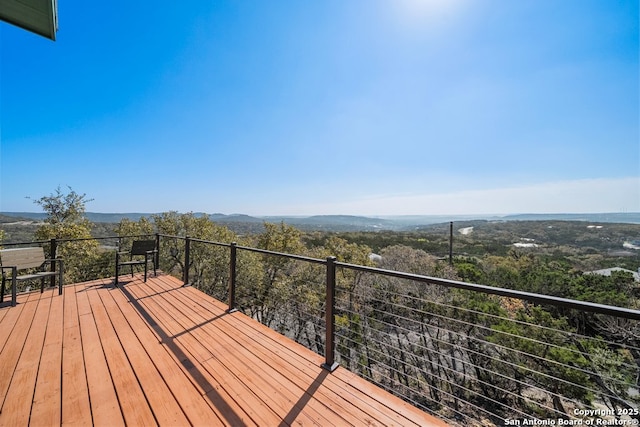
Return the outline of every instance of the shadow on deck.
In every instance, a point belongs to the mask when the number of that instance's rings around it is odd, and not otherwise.
[[[224,304],[168,275],[157,275],[144,283],[139,276],[127,282],[126,277],[117,289],[109,278],[65,287],[63,295],[58,297],[56,290],[19,295],[17,307],[0,306],[0,425],[156,425],[179,425],[280,426],[299,424],[328,426],[365,425],[446,426],[443,422],[423,412],[342,368],[331,373],[321,368],[322,357],[239,312],[227,313]]]

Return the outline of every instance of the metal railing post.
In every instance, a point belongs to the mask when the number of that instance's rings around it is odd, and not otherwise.
[[[190,253],[190,244],[191,240],[189,236],[185,236],[185,256],[183,278],[184,286],[189,286],[189,275]]]
[[[335,304],[336,267],[336,257],[330,256],[332,257],[327,257],[326,264],[326,309],[325,307],[326,325],[325,354],[325,363],[321,366],[332,373],[339,365],[334,361],[335,351],[335,318],[334,314]]]
[[[155,234],[156,238],[156,250],[154,264],[157,269],[161,269],[159,268],[160,252],[160,234],[158,233]]]
[[[227,312],[233,312],[238,310],[235,306],[236,290],[236,275],[237,253],[237,243],[233,241],[230,245],[230,253],[229,276],[229,287],[228,291],[229,295],[228,308]]]
[[[450,222],[449,239],[449,265],[452,266],[453,264],[453,222]]]
[[[17,305],[17,278],[16,280],[17,274],[17,268],[15,267],[11,267],[12,271],[12,297],[11,306],[14,307]]]
[[[56,238],[52,238],[50,241],[50,259],[56,259],[57,257],[57,243]],[[56,262],[50,262],[50,271],[55,273],[56,269]],[[55,275],[50,276],[50,286],[53,287],[55,286]]]

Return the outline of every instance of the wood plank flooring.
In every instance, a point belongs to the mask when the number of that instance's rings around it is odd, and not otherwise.
[[[5,302],[0,308],[0,426],[34,425],[165,426],[283,426],[294,425],[347,426],[351,425],[446,426],[443,422],[419,410],[342,368],[330,373],[320,367],[323,358],[238,312],[227,314],[225,305],[170,276],[158,275],[143,283],[141,275],[114,288],[110,278],[66,287],[61,297],[55,289],[20,295],[16,308]]]

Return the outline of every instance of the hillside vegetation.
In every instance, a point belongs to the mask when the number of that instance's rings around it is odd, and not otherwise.
[[[340,308],[335,317],[338,331],[336,345],[341,365],[410,400],[413,404],[449,419],[461,417],[475,425],[501,425],[514,409],[542,417],[564,416],[577,407],[591,407],[596,403],[623,409],[639,407],[636,379],[640,370],[640,331],[638,323],[603,322],[603,318],[580,312],[443,287],[418,285],[410,280],[387,279],[344,269],[336,277]],[[121,247],[132,244],[127,236],[157,233],[228,243],[234,241],[243,246],[322,259],[334,255],[341,262],[512,289],[634,309],[640,308],[640,288],[631,273],[621,272],[606,276],[582,273],[614,265],[636,271],[640,265],[640,251],[634,248],[640,237],[640,225],[575,221],[468,221],[423,225],[408,231],[369,231],[303,230],[283,222],[250,222],[259,231],[249,233],[244,225],[235,229],[206,215],[169,212],[132,220],[124,217],[117,223],[91,223],[82,214],[84,196],[75,195],[73,215],[65,215],[65,195],[59,193],[38,200],[51,211],[45,220],[0,217],[4,242],[122,235]],[[319,353],[323,353],[324,267],[244,250],[237,258],[237,309]],[[194,241],[190,248],[189,283],[220,300],[226,300],[229,281],[229,249]],[[90,239],[65,243],[57,248],[65,262],[65,282],[73,283],[112,275],[113,249]],[[185,239],[164,237],[159,251],[163,271],[182,278],[186,268]],[[478,407],[490,415],[491,424],[479,423]],[[450,231],[453,230],[453,257],[449,259]]]
[[[454,257],[468,257],[505,256],[514,252],[568,261],[577,269],[592,270],[617,266],[636,271],[640,264],[640,250],[634,248],[640,247],[640,224],[557,220],[466,220],[453,222],[453,239],[450,240],[450,222],[416,226],[405,225],[411,231],[385,230],[370,231],[372,224],[383,224],[374,219],[364,220],[360,217],[342,216],[338,217],[324,217],[300,218],[295,221],[298,225],[284,222],[301,230],[304,241],[311,246],[320,245],[332,236],[338,236],[349,242],[368,246],[375,254],[389,246],[402,245],[421,250],[440,258],[448,258],[452,242]],[[4,233],[3,241],[7,243],[32,241],[44,215],[39,213],[37,218],[17,217],[0,214],[0,228]],[[245,216],[230,216],[218,214],[210,216],[213,222],[239,235],[251,236],[263,233],[265,221]],[[90,222],[91,235],[95,237],[106,237],[115,235],[119,222],[123,220],[137,221],[145,216],[141,214],[105,214],[97,217],[110,220],[106,222]],[[315,221],[320,227],[309,227],[310,221]],[[193,214],[197,217],[205,214]],[[308,227],[299,227],[299,223]]]

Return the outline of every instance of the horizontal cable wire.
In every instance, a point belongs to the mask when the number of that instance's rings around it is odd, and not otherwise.
[[[581,388],[587,391],[594,392],[599,392],[599,390],[595,390],[572,382],[537,371],[532,368],[528,368],[513,364],[513,363],[491,357],[491,359],[499,363],[508,364],[517,369],[524,369],[532,373],[554,380],[558,380],[574,387]],[[475,340],[485,344],[511,351],[515,351],[530,358],[537,358],[543,361],[555,363],[565,368],[582,372],[589,375],[599,375],[599,374],[572,366],[558,363],[557,361],[543,358],[506,347],[473,338]],[[417,333],[416,331],[407,329],[402,327],[384,322],[376,319],[376,322],[382,323],[395,328],[403,329],[410,333]],[[437,328],[449,333],[452,333],[469,339],[468,335],[440,328],[436,326],[432,326],[433,328]],[[520,382],[523,386],[538,388],[554,396],[554,393],[531,384]],[[468,361],[457,358],[453,359],[462,363],[473,366],[473,362]],[[452,343],[430,337],[430,339],[435,340],[447,345],[454,345]],[[433,351],[419,344],[412,343],[412,344],[426,351]],[[464,350],[486,357],[488,356],[467,348]],[[626,383],[621,381],[617,381],[611,378],[606,378],[621,384],[626,385]],[[494,371],[487,371],[502,377],[503,375]],[[608,397],[615,397],[604,393],[600,392],[601,395]],[[555,394],[558,397],[564,397],[558,394]],[[572,402],[578,404],[577,400]],[[467,325],[474,326],[472,325],[467,323]],[[571,400],[565,397],[570,402]],[[507,390],[501,390],[507,392]]]
[[[558,330],[542,325],[538,325],[515,319],[511,319],[496,315],[466,308],[428,300],[411,295],[401,294],[389,291],[383,291],[389,295],[424,303],[431,304],[451,309],[455,311],[461,311],[480,315],[489,318],[493,318],[499,320],[508,320],[516,324],[520,324],[529,326],[533,326],[540,329],[555,332]],[[403,308],[410,308],[408,306],[391,303],[373,298],[367,297],[367,300],[389,303],[391,305]],[[567,332],[565,333],[570,334],[587,339],[592,339],[592,337],[585,336],[575,332]],[[620,343],[612,342],[613,341],[600,340],[608,345],[620,346]],[[417,309],[412,309],[416,312],[423,314],[432,314],[437,316],[439,315]],[[626,348],[632,349],[640,351],[640,347],[636,347],[625,344]]]
[[[487,409],[472,403],[459,396],[457,396],[447,391],[443,388],[437,387],[438,393],[448,396],[453,401],[464,400],[466,404],[470,406],[474,409],[478,410],[490,416],[498,418],[502,418],[502,416],[492,412]],[[375,378],[362,372],[361,376],[376,384],[377,384],[384,388],[394,392],[394,394],[398,394],[397,390],[386,386]],[[514,408],[509,407],[502,403],[493,401],[499,404],[499,406],[513,411],[514,409],[520,416],[529,416],[531,415]],[[402,396],[416,405],[429,411],[429,408],[403,395]],[[464,389],[463,387],[449,381],[443,381],[452,388]],[[468,419],[469,415],[450,407],[447,408]],[[398,382],[396,379],[388,378],[393,382],[405,388],[408,386]],[[424,395],[422,396],[437,404],[441,404],[443,401],[437,401]],[[387,365],[381,364],[388,369],[394,370],[393,368]],[[436,375],[425,372],[426,375],[434,376]],[[436,388],[428,384],[428,389]]]
[[[488,372],[507,380],[511,382],[515,382],[526,387],[549,393],[551,395],[557,395],[547,390],[531,384],[520,381],[496,371],[485,369]],[[450,360],[453,360],[469,366],[473,368],[476,366],[473,362],[450,356],[448,356],[439,351],[426,349],[431,353],[434,353],[439,356],[442,356]],[[469,378],[477,383],[493,388],[515,397],[519,397],[514,393],[473,377]],[[440,363],[425,358],[424,356],[420,357],[414,354],[413,356],[429,362],[428,364],[432,366],[436,366],[454,373],[459,375],[459,371],[456,371]],[[479,355],[484,356],[483,354],[466,348],[462,349],[468,352],[472,352]],[[391,347],[388,344],[372,339],[373,343],[383,344],[387,347]],[[374,346],[373,351],[386,356],[387,355],[378,350]],[[525,396],[523,399],[532,402],[535,402]],[[420,371],[424,369],[414,366],[412,366]],[[578,403],[577,401],[573,401],[573,403]],[[462,347],[458,346],[453,346],[456,347]]]
[[[364,373],[361,373],[362,377],[386,390],[398,395],[397,389],[395,389],[381,382],[375,378]],[[433,410],[411,399],[410,397],[400,394],[401,397],[415,405],[429,411]],[[438,389],[439,393],[449,396],[454,400],[463,400],[459,397],[457,397],[450,393],[442,389]],[[465,418],[469,418],[469,416],[453,408],[447,407],[452,411]],[[494,416],[495,415],[485,409],[472,404],[469,404],[480,410]],[[406,388],[405,384],[399,383],[395,378],[384,377],[390,379],[393,383],[401,385],[404,388]],[[442,403],[424,395],[423,395],[426,399],[439,405]],[[437,415],[440,417],[443,415],[439,414]]]
[[[515,408],[511,408],[496,400],[487,398],[476,391],[467,388],[459,384],[448,381],[442,381],[452,388],[461,389],[471,394],[482,397],[496,404],[500,407],[513,410]],[[465,403],[472,406],[476,409],[495,417],[501,418],[500,415],[491,412],[485,408],[483,408],[465,400]],[[379,361],[376,365],[380,365],[389,370],[404,376],[408,374],[399,371],[393,367]],[[453,399],[451,400],[463,400],[463,398],[447,392],[442,388],[438,388],[439,392],[447,395]],[[385,377],[392,381],[399,384],[404,388],[408,388],[418,393],[422,393],[422,390],[415,390],[405,385],[390,377]],[[361,372],[360,375],[377,384],[381,384],[379,381]],[[401,395],[406,399],[418,406],[424,406],[405,395]],[[526,416],[530,415],[519,410],[515,410],[521,415]],[[435,375],[427,372],[426,374],[432,377],[436,377]],[[399,394],[398,390],[394,389],[394,393]],[[451,369],[443,366],[444,369],[451,370]],[[458,374],[460,373],[454,370],[454,373]],[[427,387],[431,387],[427,382]],[[394,360],[401,362],[397,359]]]
[[[548,346],[569,351],[580,356],[584,356],[584,353],[573,349],[533,339],[528,337],[496,330],[475,324],[450,318],[445,316],[428,312],[420,312],[423,314],[430,314],[434,317],[438,317],[447,321],[453,321],[460,324],[483,330],[489,331],[494,334],[499,334],[517,338],[545,346]],[[561,363],[553,360],[541,358],[537,356],[507,347],[502,346],[494,343],[490,343],[497,347],[515,351],[530,358],[539,359],[553,363],[562,367],[577,370],[589,375],[593,375],[602,377],[614,382],[620,382],[616,378],[604,377],[597,373]],[[417,320],[396,315],[389,312],[381,312],[376,309],[372,309],[372,311],[413,323],[421,324]],[[572,332],[567,332],[553,329],[546,327],[545,329],[553,331],[557,333],[565,334],[571,337],[576,334]],[[603,340],[595,340],[591,337],[582,337],[591,341],[603,342],[607,342]],[[631,369],[637,369],[636,365],[625,364],[625,366]],[[468,338],[468,334],[454,332],[454,333]],[[386,324],[395,328],[403,328],[399,326],[387,323]],[[538,325],[519,322],[531,326],[538,326]],[[503,320],[512,320],[507,318],[499,318]],[[404,328],[404,329],[415,333],[415,331]],[[376,319],[377,322],[386,323],[384,322]],[[479,341],[483,343],[489,343],[486,341]],[[437,325],[432,327],[440,328]],[[398,307],[405,308],[403,305]],[[380,300],[373,301],[384,302]],[[620,384],[627,384],[623,382]]]
[[[503,389],[494,385],[462,373],[442,364],[436,362],[430,361],[430,365],[434,365],[443,369],[451,372],[455,375],[461,375],[475,383],[482,384],[505,393],[539,405],[539,402],[536,402],[526,397],[519,396],[509,390]],[[504,404],[493,399],[488,398],[477,391],[469,389],[458,384],[447,381],[444,381],[456,387],[461,388],[470,393],[479,396],[503,407],[507,408]],[[396,358],[387,353],[384,353],[374,347],[371,351],[379,354],[402,364],[406,362]],[[442,355],[446,358],[455,360],[472,367],[476,367],[473,363],[457,358],[453,358],[436,351],[431,351],[438,355]],[[402,375],[407,375],[403,373],[385,363],[378,361],[378,364],[386,368]],[[396,350],[391,344],[382,343],[379,341],[371,340],[385,346]],[[547,392],[547,390],[528,384],[524,384],[528,387],[535,388]],[[339,336],[349,342],[356,343],[345,336]],[[541,405],[544,408],[552,411],[557,412],[555,409]],[[422,369],[412,366],[420,371],[424,371]],[[426,375],[436,376],[427,372]],[[494,374],[498,374],[497,372],[489,371]],[[419,384],[422,381],[418,380]],[[504,378],[511,379],[509,377]],[[575,401],[573,403],[579,403]]]
[[[483,354],[467,348],[464,349],[467,351],[487,358],[499,363],[508,365],[516,369],[524,370],[530,373],[556,381],[562,382],[570,386],[582,389],[589,392],[595,392],[604,397],[615,398],[615,397],[600,390],[596,390],[573,382],[538,371],[533,368],[523,366],[510,362]],[[518,353],[529,358],[536,358],[545,361],[555,362],[555,361],[542,358],[517,350],[478,339],[465,334],[441,328],[437,326],[431,326],[431,327],[442,331],[485,344],[489,344],[493,347],[509,351]],[[529,387],[536,388],[549,394],[554,395],[551,391],[544,389],[533,384],[519,382]],[[451,342],[431,337],[430,339],[449,346],[455,346]],[[567,365],[560,364],[564,367],[578,371],[589,372]],[[413,344],[425,351],[433,351],[419,344]],[[461,359],[452,357],[452,359],[466,364],[471,363]],[[377,320],[375,321],[386,324],[393,327],[402,329],[404,328]],[[629,385],[625,382],[619,381],[612,379],[612,381],[622,385]],[[556,395],[570,401],[572,400],[560,395]],[[487,371],[499,375],[499,373],[492,371]],[[412,333],[418,333],[411,330],[406,330]],[[600,375],[593,372],[592,375]],[[573,403],[579,403],[574,400]]]

